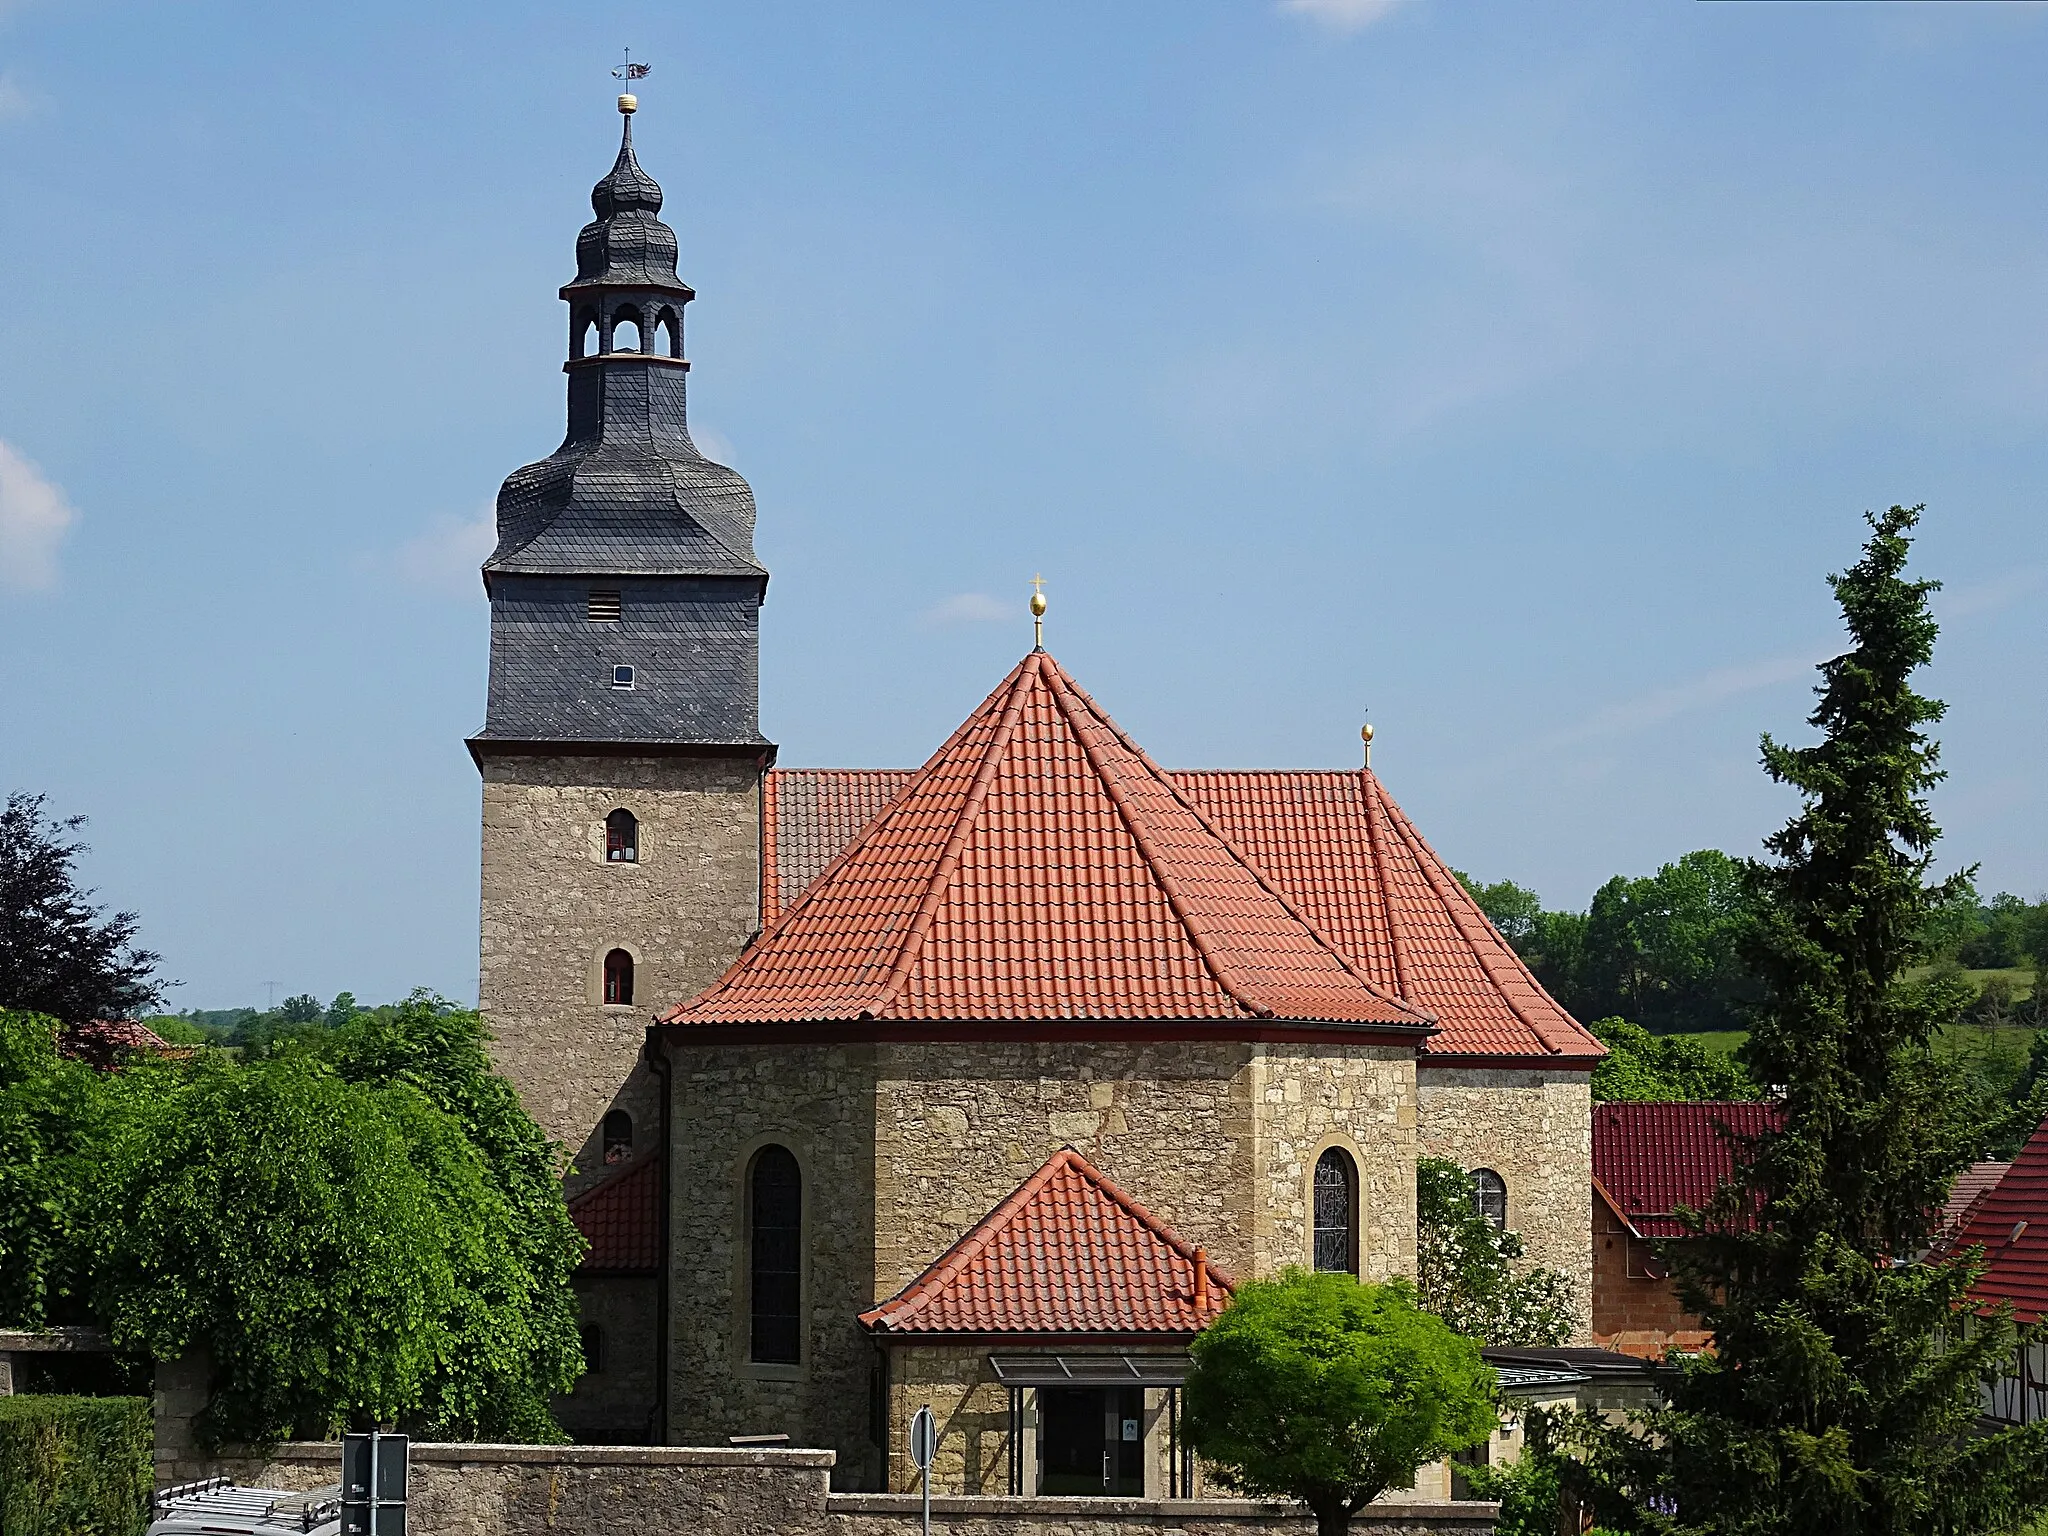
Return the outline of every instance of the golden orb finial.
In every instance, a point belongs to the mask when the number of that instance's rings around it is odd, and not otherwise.
[[[1375,734],[1375,728],[1369,721],[1361,726],[1360,736],[1364,749],[1364,767],[1369,769],[1372,744]]]
[[[1043,591],[1043,577],[1035,574],[1032,580],[1033,592],[1029,602],[1029,609],[1034,619],[1034,644],[1037,649],[1043,649],[1043,617],[1049,605]]]
[[[621,93],[617,99],[618,111],[623,115],[629,116],[637,111],[637,96],[631,93]]]

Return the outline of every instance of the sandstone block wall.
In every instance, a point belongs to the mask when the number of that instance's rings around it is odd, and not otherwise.
[[[481,898],[481,1009],[494,1036],[493,1057],[542,1128],[566,1145],[579,1171],[570,1192],[602,1171],[595,1129],[614,1105],[633,1115],[636,1146],[650,1146],[659,1133],[657,1093],[638,1060],[649,1015],[715,981],[758,925],[761,767],[751,759],[671,756],[651,757],[492,755],[483,758]],[[617,807],[631,811],[639,821],[639,858],[634,864],[606,862],[604,818]],[[615,946],[635,955],[634,1003],[602,1003],[601,960]]]
[[[1530,1265],[1561,1271],[1573,1281],[1578,1318],[1572,1342],[1588,1342],[1591,1336],[1592,1240],[1589,1204],[1592,1173],[1589,1075],[1583,1072],[1430,1067],[1426,1062],[1419,1068],[1419,1154],[1450,1159],[1469,1169],[1485,1166],[1500,1174],[1507,1185],[1509,1226],[1523,1236]]]
[[[877,1421],[881,1360],[856,1315],[904,1287],[1065,1144],[1075,1146],[1189,1241],[1208,1247],[1220,1265],[1244,1277],[1310,1259],[1309,1182],[1321,1147],[1342,1143],[1358,1162],[1362,1189],[1362,1266],[1368,1278],[1413,1273],[1415,1068],[1405,1048],[1352,1045],[1283,1048],[1224,1042],[1058,1042],[896,1043],[860,1046],[697,1047],[673,1042],[674,1136],[671,1225],[677,1236],[671,1384],[672,1438],[703,1441],[737,1433],[787,1432],[839,1452],[836,1487],[880,1487],[880,1438],[902,1427]],[[797,1368],[750,1363],[745,1188],[750,1160],[768,1143],[788,1145],[804,1170],[806,1359]]]
[[[585,1444],[650,1443],[660,1438],[654,1412],[656,1406],[659,1278],[651,1276],[578,1276],[575,1281],[583,1324],[598,1327],[599,1367],[580,1376],[571,1392],[552,1401],[555,1420],[572,1439]]]

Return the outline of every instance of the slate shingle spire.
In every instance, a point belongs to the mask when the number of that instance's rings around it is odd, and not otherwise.
[[[676,273],[676,233],[659,218],[662,190],[638,163],[631,134],[633,98],[623,97],[624,130],[616,162],[590,195],[595,218],[578,234],[576,278],[560,290],[570,315],[567,433],[555,453],[508,476],[497,498],[497,547],[482,568],[493,608],[488,721],[475,743],[586,743],[765,748],[757,723],[758,614],[768,576],[753,550],[754,500],[745,479],[702,455],[687,432],[683,312],[695,293]]]

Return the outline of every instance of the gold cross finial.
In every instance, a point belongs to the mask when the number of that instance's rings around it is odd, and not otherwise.
[[[1034,644],[1036,649],[1043,649],[1043,617],[1048,605],[1043,590],[1043,577],[1036,574],[1031,579],[1034,592],[1028,604],[1034,620]]]

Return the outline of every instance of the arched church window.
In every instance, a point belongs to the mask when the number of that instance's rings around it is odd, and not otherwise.
[[[1319,1272],[1356,1273],[1357,1187],[1355,1164],[1343,1149],[1332,1147],[1323,1152],[1315,1165],[1313,1195],[1313,1267]]]
[[[773,1145],[763,1148],[754,1159],[750,1175],[749,1206],[751,1249],[751,1359],[760,1363],[798,1364],[801,1358],[801,1173],[795,1157],[786,1147]]]
[[[571,357],[577,359],[592,355],[596,352],[598,343],[598,322],[596,312],[590,308],[577,312],[572,323]]]
[[[1475,1205],[1480,1215],[1496,1228],[1505,1230],[1507,1223],[1507,1193],[1505,1183],[1501,1176],[1491,1169],[1482,1168],[1473,1170],[1470,1176],[1473,1188]]]
[[[634,964],[632,954],[621,948],[615,948],[605,956],[603,972],[603,1001],[607,1004],[631,1004],[633,1000]]]
[[[633,1145],[633,1123],[630,1115],[623,1110],[613,1109],[604,1116],[601,1126],[602,1159],[607,1165],[623,1162],[630,1156]]]
[[[614,353],[639,352],[642,348],[639,311],[629,305],[614,313],[612,339],[610,351]]]
[[[638,842],[638,823],[633,813],[620,807],[607,815],[606,822],[606,858],[608,862],[627,863],[637,862]]]
[[[672,358],[681,358],[682,354],[679,319],[674,308],[663,308],[658,324],[657,335],[660,345],[658,349],[665,355]]]

